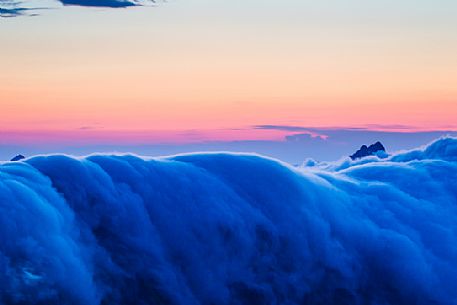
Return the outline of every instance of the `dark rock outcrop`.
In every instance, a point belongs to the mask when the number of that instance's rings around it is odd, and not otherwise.
[[[20,154],[18,155],[17,155],[9,161],[19,161],[26,158],[24,157],[26,156],[24,156]]]
[[[365,157],[374,155],[378,152],[381,151],[385,152],[386,151],[384,147],[381,142],[378,141],[378,142],[367,147],[368,146],[364,145],[357,151],[352,155],[349,157],[353,160],[359,159]]]

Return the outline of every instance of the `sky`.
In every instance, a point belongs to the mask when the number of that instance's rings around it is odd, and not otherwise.
[[[69,152],[71,146],[85,146],[98,151],[102,145],[118,148],[142,145],[180,145],[189,147],[201,143],[287,142],[290,136],[304,133],[316,137],[310,130],[361,130],[365,132],[399,132],[397,145],[402,143],[405,133],[440,132],[444,134],[457,130],[457,2],[449,0],[434,1],[414,0],[358,1],[259,0],[243,1],[197,0],[175,0],[140,6],[132,0],[67,0],[53,1],[24,1],[23,6],[32,10],[18,10],[0,17],[1,70],[0,75],[0,143],[6,156],[5,147],[34,147],[33,153],[49,151],[53,146]],[[0,13],[12,1],[0,0]],[[257,128],[260,126],[286,126],[290,128]],[[126,8],[111,8],[111,6],[130,6]]]

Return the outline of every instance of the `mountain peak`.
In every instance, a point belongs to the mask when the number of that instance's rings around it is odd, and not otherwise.
[[[17,155],[10,160],[11,161],[19,161],[26,158],[24,157],[26,156],[24,156],[20,154],[18,155]]]
[[[354,160],[373,155],[380,151],[386,152],[385,148],[381,142],[377,141],[377,142],[369,146],[365,145],[362,145],[360,149],[350,156],[351,159]]]

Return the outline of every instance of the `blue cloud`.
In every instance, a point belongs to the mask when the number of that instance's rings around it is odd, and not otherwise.
[[[24,161],[3,163],[0,168],[0,303],[5,304],[454,304],[457,297],[457,138],[443,138],[425,147],[392,155],[385,159],[372,157],[352,162],[348,159],[332,165],[315,163],[302,169],[293,168],[281,162],[256,155],[236,154],[191,154],[151,160],[134,156],[98,155],[81,158],[56,155],[29,158]]]
[[[141,5],[141,2],[140,2],[136,0],[57,0],[60,2],[64,5],[72,5],[90,7],[100,7],[115,8],[119,8],[135,6]]]
[[[0,0],[0,17],[14,17],[22,15],[30,11],[30,8],[22,7],[22,2],[15,1],[11,0]]]
[[[56,3],[66,6],[96,7],[113,8],[125,8],[135,6],[141,6],[147,3],[154,3],[154,0],[56,0]],[[26,15],[37,15],[36,11],[40,9],[45,9],[50,7],[35,7],[35,2],[26,1],[4,0],[0,0],[0,17],[14,17]]]

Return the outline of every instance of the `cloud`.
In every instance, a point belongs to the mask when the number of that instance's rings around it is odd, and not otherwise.
[[[330,132],[335,131],[362,131],[385,132],[427,132],[425,131],[413,126],[408,125],[394,124],[368,124],[360,126],[348,127],[310,127],[291,125],[280,125],[266,124],[264,125],[255,125],[251,127],[255,129],[274,130],[286,131],[297,132],[309,131],[313,132],[317,131],[321,132],[328,131]],[[451,131],[455,130],[455,126],[446,126],[450,128],[447,131]],[[439,129],[442,131],[446,131],[447,130]]]
[[[142,5],[142,1],[132,0],[57,0],[60,2],[64,5],[71,5],[89,7],[97,7],[118,8],[122,8],[134,6],[138,6]],[[153,2],[155,1],[150,1]]]
[[[313,138],[318,138],[325,139],[328,137],[324,134],[319,132],[319,130],[315,128],[309,128],[297,126],[279,125],[255,125],[252,129],[273,130],[285,131],[292,132],[299,132],[303,135],[308,135],[312,137]]]
[[[285,125],[256,125],[252,127],[255,129],[276,130],[289,131],[306,131],[310,129],[308,128],[299,126]]]
[[[55,155],[30,158],[20,162],[4,163],[0,168],[0,304],[350,304],[454,304],[457,297],[457,188],[457,138],[443,138],[425,147],[396,154],[382,160],[374,157],[354,162],[346,160],[347,166],[338,168],[314,164],[311,168],[296,169],[275,160],[255,155],[214,153],[182,155],[159,159],[150,159],[133,156],[97,155],[81,158]]]
[[[9,0],[0,0],[0,17],[14,17],[18,16],[23,15],[30,11],[31,9],[26,7],[22,7],[22,2],[15,1]]]
[[[137,6],[149,5],[156,2],[153,0],[54,0],[55,4],[67,6],[95,7],[114,8],[124,8]],[[55,6],[53,6],[51,1],[45,3],[49,6],[41,7],[37,7],[36,2],[32,1],[24,1],[4,0],[0,0],[0,17],[14,17],[28,15],[37,15],[36,11],[40,9],[46,9]]]
[[[19,15],[21,15],[23,10],[19,9],[12,9],[0,8],[0,17],[15,17]]]

